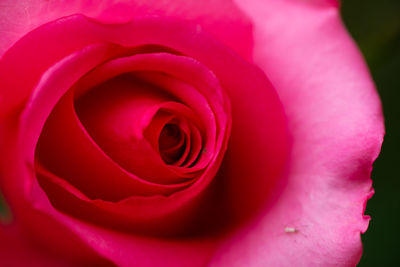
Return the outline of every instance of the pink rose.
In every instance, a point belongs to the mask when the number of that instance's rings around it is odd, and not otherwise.
[[[123,266],[345,266],[357,264],[362,252],[360,233],[367,230],[369,218],[363,214],[367,199],[372,195],[370,172],[383,138],[383,123],[380,104],[368,71],[357,48],[341,24],[337,2],[333,0],[172,1],[4,0],[0,3],[0,147],[3,155],[0,162],[0,188],[13,215],[0,228],[0,261],[3,266],[117,265]]]

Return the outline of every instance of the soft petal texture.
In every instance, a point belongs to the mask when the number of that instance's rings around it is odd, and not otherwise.
[[[40,142],[37,151],[37,159],[40,163],[45,165],[47,169],[59,175],[77,187],[89,197],[94,199],[99,198],[110,200],[120,200],[131,195],[158,195],[156,194],[168,195],[189,184],[163,185],[151,183],[131,174],[124,170],[108,157],[89,136],[79,121],[73,109],[71,95],[67,96],[57,106],[54,113],[48,120],[42,136],[44,142]],[[64,128],[60,127],[57,121],[63,121],[68,127]],[[81,154],[77,156],[76,147],[80,148]],[[102,166],[101,170],[96,167]],[[113,176],[113,180],[108,178]]]
[[[38,196],[36,204],[48,214],[58,221],[62,221],[64,226],[67,226],[73,233],[77,234],[86,245],[93,247],[96,252],[103,257],[112,259],[113,263],[119,266],[190,266],[195,265],[202,266],[208,260],[209,256],[215,248],[215,240],[211,239],[205,240],[165,240],[158,238],[145,237],[130,235],[99,227],[88,224],[62,214],[54,210],[44,195]]]
[[[91,197],[97,196],[98,200],[90,201],[93,209],[100,213],[99,209],[106,211],[108,216],[102,216],[84,209],[87,203],[79,203],[79,201],[89,201],[67,183],[63,183],[58,179],[48,175],[40,175],[40,181],[55,206],[79,215],[87,218],[89,213],[92,220],[101,217],[97,221],[104,222],[117,219],[127,225],[133,221],[147,221],[145,227],[162,222],[164,232],[171,227],[169,221],[180,221],[180,217],[189,217],[178,210],[184,209],[188,211],[187,205],[188,201],[197,198],[199,193],[210,183],[218,167],[224,153],[229,132],[229,104],[225,101],[226,97],[217,80],[212,73],[199,63],[189,58],[164,54],[141,54],[126,58],[122,57],[108,63],[103,67],[109,71],[106,71],[100,66],[83,79],[92,85],[116,75],[120,72],[130,72],[136,70],[145,70],[162,71],[166,73],[175,74],[176,78],[192,83],[209,100],[208,104],[213,108],[218,126],[209,127],[218,129],[217,140],[209,145],[208,139],[216,138],[215,133],[207,137],[205,144],[210,156],[203,152],[198,162],[203,163],[203,158],[208,158],[210,164],[196,177],[197,181],[193,187],[182,191],[168,198],[161,196],[147,197],[130,197],[117,204],[101,201],[106,196],[118,194],[114,191],[107,192],[107,185],[103,191],[93,192],[97,179],[101,183],[113,176],[105,177],[98,175],[88,174],[104,164],[93,164],[94,154],[85,149],[76,156],[76,148],[85,148],[84,143],[75,137],[83,135],[70,129],[77,124],[71,122],[71,103],[65,105],[64,97],[60,103],[62,108],[56,108],[49,127],[45,127],[46,136],[39,145],[39,157],[44,164],[62,176],[69,172],[67,179],[75,185],[85,188],[85,191],[92,190]],[[155,162],[151,167],[154,171],[150,174],[153,180],[161,175],[166,175],[169,167],[159,158],[165,168],[161,173]],[[52,74],[50,81],[57,79],[70,81],[68,77]],[[133,154],[137,162],[146,155],[142,152]],[[146,102],[141,98],[147,95],[142,92],[142,96],[136,95],[133,99],[137,98],[142,100],[141,105],[145,106]],[[100,115],[102,124],[107,121],[107,115]],[[159,100],[152,98],[151,104],[158,104]],[[104,130],[92,130],[104,134],[108,133]],[[22,123],[36,121],[32,119],[22,121]],[[85,105],[81,108],[91,109],[90,105]],[[136,171],[146,165],[136,166]],[[29,104],[24,112],[32,109]],[[71,198],[71,194],[78,199],[78,202]],[[68,196],[63,193],[62,187],[67,191]],[[26,130],[25,134],[30,135],[32,131]],[[118,126],[118,122],[113,118],[113,123]],[[103,111],[107,111],[107,106],[103,105]],[[139,106],[135,103],[134,108],[139,110]],[[84,166],[87,161],[93,165]],[[124,108],[122,102],[118,109]],[[125,96],[125,101],[129,100],[129,96]],[[65,100],[71,102],[71,96]],[[90,116],[92,120],[96,120],[95,116]],[[119,141],[123,141],[123,137],[118,137]],[[108,103],[113,102],[109,96]],[[187,170],[196,169],[197,164],[192,168]],[[112,145],[108,150],[115,149]],[[130,68],[120,68],[126,65]],[[95,102],[101,105],[101,100]],[[141,127],[135,127],[136,132]],[[101,147],[103,142],[97,142]],[[118,87],[122,84],[113,84]],[[114,92],[119,92],[114,87]],[[124,119],[125,123],[130,119]],[[72,175],[71,172],[79,172]],[[116,64],[122,62],[126,64]],[[59,122],[64,122],[60,126]],[[144,178],[149,180],[149,176]],[[170,215],[174,211],[174,216]],[[120,151],[125,148],[121,147]],[[67,144],[64,140],[68,140]]]
[[[0,259],[2,266],[32,266],[37,267],[41,266],[45,267],[49,266],[53,266],[56,264],[59,266],[69,266],[69,263],[60,263],[56,257],[52,258],[48,253],[44,253],[39,249],[34,249],[33,241],[31,243],[24,237],[24,233],[19,232],[20,230],[16,228],[16,226],[9,225],[0,228]]]
[[[205,140],[204,148],[209,153],[203,153],[200,157],[198,162],[193,167],[185,169],[181,169],[170,166],[162,166],[165,168],[159,170],[152,168],[156,171],[162,171],[162,173],[152,175],[152,180],[162,175],[166,175],[171,172],[179,174],[179,172],[194,172],[200,170],[207,165],[211,159],[219,153],[222,139],[229,134],[230,104],[225,93],[222,89],[217,78],[213,72],[192,58],[161,53],[154,53],[147,55],[137,55],[132,57],[120,58],[99,67],[85,78],[83,84],[79,87],[90,88],[97,84],[110,78],[125,72],[146,71],[150,71],[163,73],[193,86],[196,90],[190,91],[180,88],[164,88],[164,91],[178,99],[187,100],[192,100],[196,99],[198,103],[193,107],[196,108],[201,103],[203,99],[207,100],[201,110],[210,111],[205,113],[197,113],[198,120],[203,122],[204,126],[204,136]],[[136,163],[124,164],[134,166]],[[138,131],[142,127],[136,127]],[[138,165],[134,169],[139,170]],[[156,79],[153,83],[157,83]]]
[[[258,0],[252,1],[236,0],[239,6],[253,19],[255,26],[255,43],[254,60],[267,74],[276,88],[285,108],[293,141],[287,184],[283,193],[269,210],[265,210],[253,224],[222,246],[212,260],[212,266],[353,266],[357,264],[362,252],[360,233],[367,229],[369,218],[363,215],[366,200],[371,196],[371,184],[370,175],[372,164],[379,152],[383,136],[383,122],[380,103],[372,81],[361,55],[342,24],[337,6],[331,1],[271,0]],[[297,232],[287,232],[284,228],[294,228]]]
[[[134,17],[149,16],[167,16],[173,18],[187,19],[197,23],[240,54],[247,58],[251,56],[252,40],[251,25],[248,20],[243,14],[231,1],[219,0],[208,1],[182,0],[167,1],[163,0],[70,0],[2,0],[0,3],[0,33],[2,37],[0,40],[0,55],[4,53],[11,45],[24,35],[35,28],[53,20],[76,13],[83,14],[100,20],[104,22],[117,22],[121,23],[126,22]]]
[[[76,235],[69,233],[69,239],[62,239],[64,244],[62,246],[65,250],[58,250],[37,242],[39,239],[46,238],[47,233],[43,233],[38,236],[30,233],[23,228],[19,227],[18,223],[7,223],[0,227],[0,260],[2,266],[22,266],[45,267],[58,266],[62,267],[73,266],[86,266],[90,265],[101,266],[113,266],[115,265],[99,256],[96,252],[92,251],[87,245],[82,243],[83,242],[76,243]],[[51,227],[45,229],[51,229],[56,236],[57,234],[58,238],[62,237],[56,233],[61,229],[55,227],[50,223],[46,222],[40,226],[45,227]],[[72,258],[68,257],[73,249],[78,256],[77,258]]]

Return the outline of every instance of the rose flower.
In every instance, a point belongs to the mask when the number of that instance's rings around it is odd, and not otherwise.
[[[167,1],[3,0],[0,4],[0,120],[0,189],[11,212],[1,217],[0,238],[0,265],[5,266],[205,266],[349,266],[357,264],[362,252],[360,233],[366,231],[369,218],[363,215],[367,199],[372,195],[370,172],[383,138],[383,122],[379,100],[367,69],[358,50],[341,23],[337,1],[327,0],[263,0]]]

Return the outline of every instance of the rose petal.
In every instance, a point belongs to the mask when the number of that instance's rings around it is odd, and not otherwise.
[[[110,80],[90,90],[90,92],[81,97],[76,101],[77,113],[81,121],[98,146],[102,148],[108,156],[109,156],[121,166],[133,174],[148,181],[163,184],[175,184],[186,181],[194,176],[180,172],[168,164],[163,161],[161,157],[145,137],[144,131],[152,122],[153,117],[162,109],[165,104],[175,100],[165,95],[162,91],[149,85],[141,84],[134,78],[127,76],[121,76]]]
[[[383,122],[380,104],[373,83],[360,54],[343,27],[338,9],[331,5],[315,5],[316,1],[283,0],[279,1],[236,1],[255,21],[255,61],[268,75],[277,89],[287,112],[290,132],[293,136],[293,149],[288,177],[288,184],[280,198],[270,210],[266,210],[258,220],[223,246],[213,260],[214,266],[294,266],[355,266],[361,255],[360,232],[364,232],[368,225],[368,218],[363,215],[366,200],[371,196],[371,185],[370,174],[372,163],[379,153],[383,135]]]
[[[161,88],[167,88],[167,91],[172,92],[174,91],[179,92],[178,98],[189,106],[196,112],[199,114],[202,114],[202,118],[204,118],[206,114],[212,114],[212,112],[209,105],[202,95],[192,86],[181,81],[160,73],[154,72],[142,72],[139,77],[152,84]],[[203,147],[202,142],[202,138],[198,126],[202,124],[196,121],[197,127],[194,127],[194,125],[190,125],[190,135],[187,139],[186,147],[190,149],[190,155],[186,158],[184,160],[182,167],[189,167],[194,163]],[[195,121],[199,118],[192,118],[192,121]],[[189,132],[184,132],[189,136]],[[201,165],[200,164],[197,160],[197,165]]]
[[[49,119],[41,138],[39,142],[38,153],[39,162],[44,162],[47,167],[68,181],[63,181],[52,174],[40,170],[40,165],[35,165],[39,175],[38,179],[54,205],[61,210],[66,211],[79,217],[89,219],[98,223],[109,225],[122,225],[141,231],[151,232],[155,234],[161,232],[173,232],[169,229],[176,229],[193,216],[197,199],[199,194],[212,177],[208,171],[198,177],[197,187],[184,189],[189,183],[184,183],[179,185],[182,191],[168,198],[157,195],[153,197],[136,197],[139,195],[148,194],[143,185],[132,183],[136,180],[123,180],[123,172],[119,173],[118,170],[113,170],[106,157],[98,153],[77,124],[76,118],[72,109],[72,98],[69,93],[58,105]],[[104,200],[115,200],[116,197],[127,191],[126,199],[118,203],[109,202]],[[155,194],[161,189],[148,183],[151,191]],[[62,121],[67,128],[58,127],[58,121]],[[67,136],[68,142],[57,139],[63,136]],[[137,196],[128,197],[129,192],[133,193]],[[82,152],[77,154],[76,147],[80,148]],[[177,186],[173,187],[166,187],[176,190]],[[89,198],[100,198],[93,201]],[[178,231],[185,231],[184,227]]]
[[[115,264],[119,266],[130,266],[134,265],[145,266],[189,266],[195,264],[202,267],[207,261],[209,256],[215,247],[216,241],[213,239],[202,240],[204,239],[180,240],[166,239],[146,237],[132,235],[94,226],[80,221],[57,212],[52,207],[45,196],[41,196],[38,200],[37,205],[38,209],[50,214],[56,220],[81,237],[84,243],[89,246],[94,248],[98,254],[106,258],[112,259]]]
[[[128,21],[135,17],[141,17],[145,14],[148,16],[167,16],[171,18],[187,19],[199,24],[199,27],[203,27],[225,43],[245,57],[250,58],[252,46],[252,33],[251,25],[239,9],[229,1],[220,0],[214,1],[210,4],[207,2],[192,0],[176,0],[172,1],[144,0],[123,1],[107,0],[99,0],[94,4],[92,0],[48,0],[44,1],[40,0],[24,0],[16,4],[14,0],[2,0],[0,4],[0,33],[2,37],[0,40],[0,55],[4,53],[11,45],[28,32],[50,21],[66,16],[77,13],[86,15],[90,17],[98,19],[106,23],[123,23]],[[57,50],[61,47],[57,46]]]
[[[39,82],[32,92],[24,109],[21,115],[21,144],[27,157],[33,158],[35,147],[45,121],[58,101],[79,78],[88,72],[97,65],[122,53],[122,49],[118,46],[102,45],[93,45],[85,48],[70,55],[59,62],[43,74]]]
[[[167,92],[183,100],[188,100],[190,104],[196,102],[194,109],[206,111],[205,113],[198,113],[198,119],[204,124],[205,140],[204,149],[209,152],[201,155],[196,165],[186,170],[189,171],[197,171],[205,167],[209,163],[210,159],[218,153],[221,140],[226,136],[226,126],[230,111],[229,106],[226,102],[225,93],[221,88],[219,82],[213,73],[198,62],[193,59],[186,57],[160,53],[137,55],[131,57],[119,58],[109,62],[99,67],[81,80],[78,85],[78,94],[82,94],[80,88],[91,88],[106,80],[126,72],[145,71],[161,72],[184,82],[192,84],[197,89],[188,91],[192,88],[179,86],[180,84],[176,82],[172,84],[178,86],[164,88]],[[152,83],[158,83],[155,79]],[[164,174],[169,173],[165,169]],[[161,82],[166,79],[162,78]],[[169,168],[173,169],[170,165]]]
[[[162,185],[144,180],[124,170],[102,151],[85,130],[74,111],[72,91],[57,105],[55,110],[48,120],[38,145],[37,152],[37,160],[51,171],[67,180],[78,188],[84,193],[91,198],[98,198],[113,201],[119,200],[132,195],[140,195],[144,196],[158,194],[168,195],[189,185],[190,181],[185,183],[168,185]],[[60,127],[59,123],[61,120],[66,127]],[[81,150],[81,154],[76,150],[77,146]]]
[[[22,233],[20,233],[16,226],[0,226],[0,254],[1,264],[4,266],[49,266],[53,266],[57,264],[62,264],[59,266],[70,266],[71,263],[64,262],[60,262],[60,258],[55,257],[49,253],[44,253],[39,249],[35,249],[32,243],[30,243]]]
[[[57,232],[59,229],[48,223],[42,225],[43,227],[47,226],[47,233],[37,236],[33,236],[20,228],[17,223],[11,223],[13,224],[0,225],[0,257],[2,266],[32,266],[36,267],[49,266],[66,266],[88,265],[113,266],[112,263],[101,257],[95,252],[91,250],[89,246],[81,242],[76,243],[76,235],[72,233],[69,233],[69,240],[63,240],[60,250],[49,247],[42,243],[38,243],[38,238],[41,239],[45,238],[47,234],[51,234],[60,237],[60,236]],[[71,252],[78,256],[75,258],[71,258]]]

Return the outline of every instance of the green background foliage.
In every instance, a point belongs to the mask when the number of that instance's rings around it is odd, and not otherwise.
[[[374,266],[400,266],[400,197],[400,158],[399,154],[400,142],[400,33],[400,0],[342,0],[342,17],[349,31],[359,46],[367,61],[382,101],[385,118],[386,134],[381,154],[375,163],[372,175],[375,194],[368,202],[366,213],[372,217],[368,231],[362,237],[364,245],[364,252],[359,267]]]
[[[343,0],[341,11],[344,23],[360,48],[368,64],[382,100],[385,118],[386,134],[381,154],[375,163],[372,175],[376,192],[374,196],[368,203],[366,211],[372,218],[369,229],[362,237],[364,245],[364,252],[359,267],[374,266],[400,266],[400,259],[399,255],[400,249],[400,158],[400,106],[399,102],[400,98],[400,0]],[[0,195],[0,220],[6,212]]]

